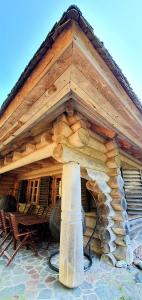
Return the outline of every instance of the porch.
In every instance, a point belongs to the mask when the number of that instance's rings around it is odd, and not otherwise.
[[[13,188],[13,194],[19,201],[32,203],[36,205],[54,207],[60,195],[62,199],[62,206],[60,248],[60,274],[59,279],[66,287],[75,287],[82,284],[84,276],[82,223],[81,206],[81,202],[85,204],[84,209],[85,211],[87,206],[81,195],[81,178],[93,199],[92,203],[93,215],[87,215],[88,229],[85,234],[86,239],[90,237],[98,214],[98,222],[95,234],[92,240],[92,249],[100,255],[104,254],[109,257],[115,266],[119,260],[125,260],[128,265],[132,263],[133,257],[131,249],[131,244],[129,236],[129,225],[126,210],[126,201],[123,186],[124,183],[122,178],[120,169],[124,161],[132,163],[135,167],[136,163],[125,157],[120,151],[116,142],[112,140],[108,141],[90,130],[86,119],[80,114],[73,110],[62,114],[51,123],[48,124],[48,130],[45,132],[45,124],[42,128],[42,134],[40,124],[33,132],[33,136],[30,140],[30,143],[22,139],[16,147],[17,151],[14,151],[14,145],[12,146],[13,150],[9,156],[3,151],[4,158],[1,161],[1,184],[0,193],[5,193],[9,188]],[[26,187],[25,191],[21,191],[24,185]]]

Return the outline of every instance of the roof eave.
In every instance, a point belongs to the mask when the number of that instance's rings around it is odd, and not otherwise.
[[[82,30],[87,36],[93,45],[96,50],[105,62],[108,67],[121,85],[127,94],[142,114],[142,105],[139,99],[131,87],[127,79],[108,51],[104,46],[104,45],[94,34],[93,29],[87,21],[82,15],[81,11],[75,5],[71,5],[68,9],[62,16],[58,23],[55,23],[52,29],[47,36],[45,40],[35,54],[23,72],[13,88],[2,105],[0,111],[0,117],[1,117],[18,92],[22,87],[32,72],[40,62],[49,49],[51,48],[58,35],[64,30],[70,21],[70,20],[74,20],[78,23]]]

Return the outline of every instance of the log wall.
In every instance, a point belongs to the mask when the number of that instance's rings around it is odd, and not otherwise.
[[[0,178],[0,195],[4,195],[8,194],[8,193],[11,188],[14,189],[15,185],[15,178],[10,176],[11,175],[2,175]]]
[[[104,254],[108,256],[111,260],[114,265],[117,265],[117,261],[121,260],[125,260],[127,264],[131,264],[133,260],[133,253],[131,245],[130,234],[130,229],[127,211],[127,202],[125,197],[124,186],[124,182],[121,174],[120,167],[121,166],[120,159],[119,150],[115,142],[111,141],[111,142],[106,143],[106,152],[107,158],[106,165],[108,168],[107,174],[100,172],[92,171],[87,169],[88,176],[92,179],[87,182],[87,188],[92,191],[93,195],[96,200],[97,209],[99,218],[97,223],[97,227],[94,235],[93,248],[94,251],[99,254]],[[87,235],[92,234],[92,229],[87,230]],[[96,218],[95,214],[93,218],[95,224]],[[90,217],[89,222],[90,224]]]
[[[112,200],[111,204],[114,211],[114,216],[112,216],[113,223],[112,228],[113,231],[116,237],[114,241],[116,248],[113,252],[115,259],[120,260],[126,260],[127,263],[130,264],[133,262],[133,255],[130,238],[130,228],[128,219],[127,208],[127,204],[125,196],[124,187],[124,182],[121,173],[120,168],[121,164],[120,159],[119,150],[116,143],[114,142],[108,142],[106,145],[108,151],[107,154],[108,158],[107,163],[108,168],[109,166],[109,170],[108,174],[110,178],[108,182],[109,185],[111,189],[111,193],[110,194],[112,198]]]
[[[84,242],[84,246],[86,245],[89,239],[93,232],[94,228],[96,224],[96,221],[97,215],[96,211],[91,211],[93,212],[87,212],[85,213],[86,225],[86,230],[84,234],[83,240]],[[96,247],[98,246],[96,242],[96,235],[95,233],[92,239],[91,248],[95,253],[100,254],[100,247]]]

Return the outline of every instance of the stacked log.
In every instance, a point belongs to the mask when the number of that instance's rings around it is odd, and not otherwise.
[[[94,230],[94,228],[96,224],[97,214],[96,210],[91,212],[87,212],[85,213],[86,225],[86,231],[85,231],[83,239],[84,243],[84,248],[87,243]],[[98,238],[98,234],[95,232],[93,236],[91,244],[91,248],[95,253],[100,254],[101,254],[101,246],[99,242],[101,241]],[[97,242],[98,240],[98,244]]]
[[[127,207],[127,203],[125,198],[124,187],[124,183],[121,175],[120,166],[120,161],[118,148],[116,143],[114,142],[109,142],[106,144],[107,152],[107,156],[108,158],[106,164],[109,169],[108,174],[110,178],[108,182],[109,187],[111,188],[111,192],[110,194],[112,198],[112,202],[111,203],[112,207],[114,210],[115,214],[112,218],[114,222],[112,229],[114,233],[116,238],[115,238],[114,242],[117,247],[116,248],[113,252],[114,257],[118,260],[126,260],[128,264],[131,264],[133,260],[130,237],[129,236],[129,225],[128,216],[126,211]]]
[[[58,161],[58,162],[65,163],[69,161],[77,161],[82,167],[86,168],[90,168],[101,171],[105,172],[107,171],[106,162],[107,157],[106,154],[106,149],[104,143],[98,136],[90,131],[89,127],[90,125],[86,119],[78,113],[75,113],[71,115],[67,115],[63,114],[53,122],[52,126],[45,132],[38,136],[30,140],[30,143],[23,145],[20,150],[12,152],[10,158],[8,156],[1,160],[0,165],[1,165],[0,170],[1,174],[9,171],[29,164],[40,160],[45,158],[52,157]]]
[[[110,189],[108,186],[107,182],[109,178],[104,173],[104,176],[101,176],[98,172],[87,170],[89,177],[93,179],[93,181],[89,180],[86,185],[89,191],[90,189],[94,195],[96,202],[98,218],[97,219],[97,225],[94,237],[94,242],[92,246],[92,249],[99,254],[108,254],[113,252],[116,248],[115,243],[114,245],[115,235],[112,230],[112,226],[114,222],[112,222],[112,217],[114,214],[114,212],[111,206],[111,204]]]
[[[79,114],[75,113],[74,115],[70,116],[63,115],[59,118],[53,123],[52,134],[53,132],[52,139],[53,142],[57,143],[57,146],[53,152],[53,157],[58,161],[62,163],[66,163],[70,160],[79,162],[82,167],[95,169],[101,171],[106,171],[107,169],[105,164],[107,157],[105,153],[106,151],[105,144],[104,146],[103,142],[96,138],[96,135],[93,135],[89,129],[89,125],[87,121]]]

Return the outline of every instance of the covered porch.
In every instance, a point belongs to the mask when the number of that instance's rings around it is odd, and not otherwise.
[[[110,258],[114,265],[120,260],[125,259],[129,265],[132,260],[131,248],[129,236],[123,227],[129,226],[126,213],[122,208],[121,200],[126,209],[123,187],[123,181],[120,170],[121,161],[125,160],[119,152],[117,145],[114,141],[107,142],[101,137],[87,128],[87,122],[81,114],[72,110],[61,115],[48,125],[48,130],[36,135],[30,139],[30,143],[23,143],[19,147],[18,151],[13,151],[1,161],[1,183],[0,194],[5,194],[11,187],[13,190],[13,194],[17,199],[19,203],[20,210],[25,203],[35,205],[36,209],[40,206],[50,208],[55,207],[58,198],[61,197],[61,209],[62,211],[61,218],[60,251],[59,274],[59,281],[69,288],[80,286],[84,279],[83,240],[81,202],[86,212],[87,228],[84,234],[84,243],[91,235],[97,221],[96,231],[91,241],[92,249],[96,253],[100,255],[104,254]],[[89,191],[90,200],[87,200],[87,191]],[[90,204],[86,201],[91,201],[91,208],[88,208]],[[85,192],[80,193],[84,187]],[[127,237],[124,242],[125,235]]]

